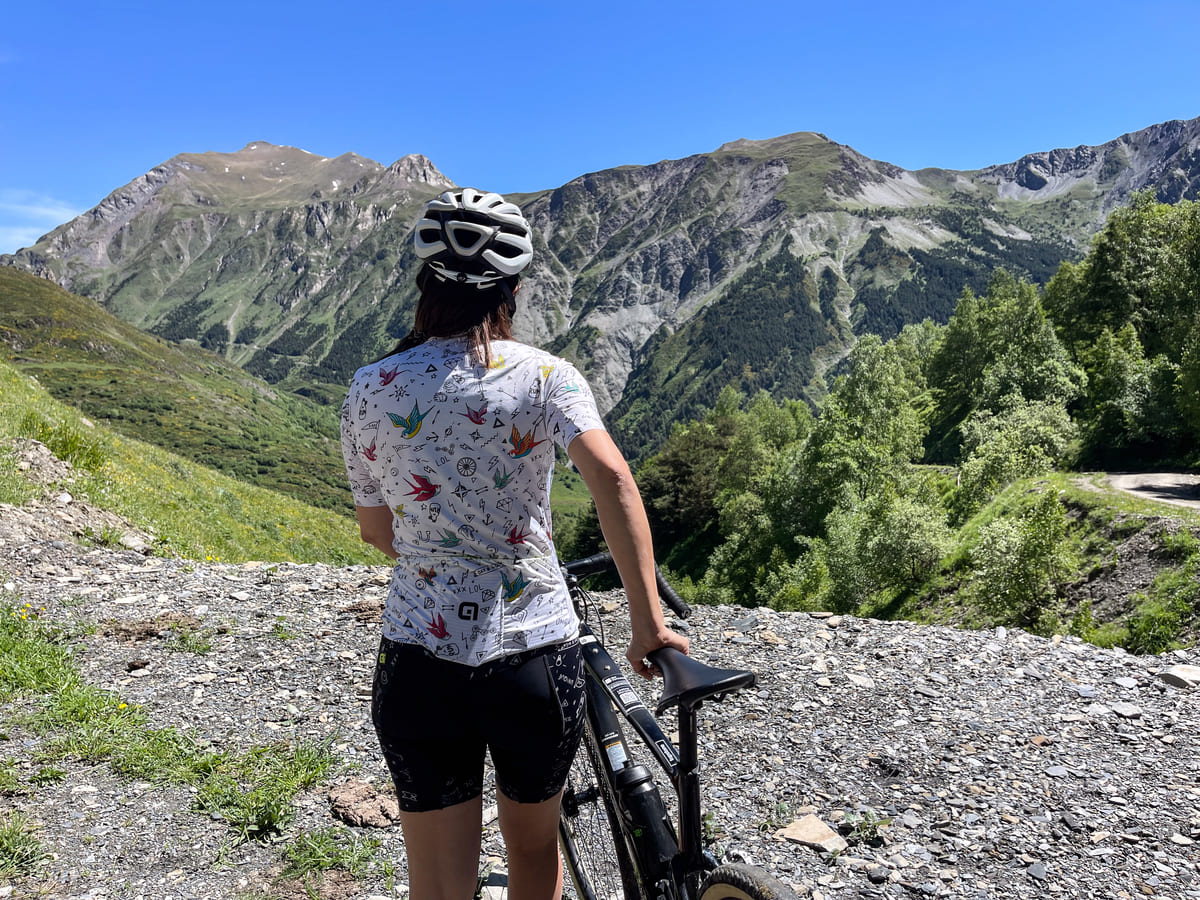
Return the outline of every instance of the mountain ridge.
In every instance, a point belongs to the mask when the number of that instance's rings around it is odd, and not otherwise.
[[[791,347],[747,348],[744,387],[820,397],[820,374],[864,333],[888,335],[925,316],[944,322],[964,286],[977,287],[997,265],[1044,282],[1063,260],[1079,257],[1111,209],[1146,187],[1171,198],[1195,197],[1200,189],[1200,119],[1155,125],[1098,146],[1035,152],[1009,163],[968,172],[929,168],[913,171],[870,158],[815,131],[724,143],[715,151],[643,166],[623,166],[582,175],[559,187],[515,196],[534,226],[538,261],[524,283],[515,325],[518,336],[570,356],[584,369],[627,452],[650,447],[688,406],[695,379],[647,378],[654,354],[666,348],[700,380],[731,380],[724,366],[700,353],[705,309],[746,296],[746,279],[794,269],[783,253],[800,260],[805,276],[778,286],[761,314],[811,322]],[[385,167],[351,153],[325,159],[295,148],[252,142],[233,154],[181,154],[109,195],[97,207],[1,262],[51,278],[144,329],[172,339],[193,338],[267,380],[333,401],[352,368],[383,351],[407,326],[415,299],[410,231],[423,201],[453,184],[427,158],[413,153]],[[650,398],[656,407],[649,429],[625,418],[629,407]],[[765,376],[792,368],[802,347],[808,381]],[[725,329],[763,328],[724,314]]]

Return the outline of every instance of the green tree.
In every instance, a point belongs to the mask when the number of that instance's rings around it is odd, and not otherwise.
[[[1200,203],[1185,200],[1175,205],[1160,204],[1149,191],[1136,195],[1129,206],[1113,211],[1083,262],[1062,266],[1047,286],[1045,304],[1061,338],[1089,377],[1087,393],[1078,406],[1083,432],[1083,460],[1093,463],[1118,464],[1135,460],[1142,464],[1184,460],[1194,456],[1194,448],[1200,440],[1200,427],[1191,411],[1195,394],[1194,356],[1188,356],[1200,311]]]
[[[835,509],[827,519],[824,558],[829,577],[828,599],[839,612],[852,612],[877,592],[890,588],[916,586],[929,576],[951,545],[951,535],[945,511],[935,497],[881,492],[860,503]]]
[[[802,453],[785,460],[790,466],[773,481],[774,494],[767,503],[779,513],[772,518],[795,534],[819,536],[826,516],[844,501],[863,501],[869,496],[906,480],[912,462],[920,457],[925,428],[921,410],[925,384],[914,356],[905,352],[901,342],[883,343],[876,335],[863,336],[849,356],[849,373],[837,379]]]
[[[1177,405],[1186,424],[1193,434],[1200,435],[1200,322],[1196,322],[1187,340],[1181,361],[1177,381]],[[1193,464],[1200,464],[1200,460],[1193,456]]]
[[[801,441],[812,427],[812,416],[804,402],[786,400],[778,403],[763,391],[748,402],[743,394],[728,386],[722,390],[713,409],[700,421],[676,427],[660,452],[640,466],[637,476],[660,557],[672,571],[698,579],[709,567],[711,555],[720,543],[742,528],[740,495],[757,492],[759,483],[768,476],[776,455]]]
[[[919,356],[911,343],[899,340],[885,344],[876,336],[865,336],[848,357],[848,373],[838,378],[811,430],[804,419],[794,433],[781,413],[756,416],[755,425],[760,442],[771,434],[770,453],[758,455],[753,479],[729,477],[728,482],[743,489],[725,494],[720,506],[722,543],[715,549],[703,582],[710,595],[746,603],[768,603],[786,586],[781,576],[825,533],[827,515],[840,506],[853,507],[873,496],[903,493],[912,478],[912,460],[920,452],[923,429],[919,399],[925,396]],[[745,465],[731,453],[727,462]]]
[[[1087,394],[1082,403],[1078,416],[1089,458],[1107,460],[1123,452],[1144,430],[1143,417],[1150,391],[1150,369],[1135,327],[1127,322],[1116,334],[1108,326],[1101,330],[1093,344],[1079,347],[1079,359],[1089,374]]]
[[[1085,378],[1082,370],[1071,361],[1046,314],[1036,288],[1027,282],[1019,282],[1004,270],[996,270],[985,296],[978,297],[966,290],[929,362],[928,379],[937,403],[927,442],[929,459],[951,463],[961,454],[961,425],[979,410],[998,411],[1015,396],[1034,403],[1068,404],[1081,394]]]
[[[1061,403],[1027,400],[1014,393],[1002,402],[998,411],[983,409],[975,411],[962,426],[964,460],[961,466],[960,486],[954,503],[959,516],[963,520],[1003,487],[1018,479],[1048,472],[1068,454],[1077,430],[1066,409]]]
[[[1160,354],[1177,363],[1180,350],[1200,310],[1200,203],[1185,200],[1175,205],[1157,203],[1151,189],[1135,195],[1130,205],[1112,211],[1083,263],[1062,267],[1047,286],[1046,305],[1065,343],[1075,351],[1093,343],[1105,327],[1117,334],[1127,323],[1134,326],[1148,358]]]

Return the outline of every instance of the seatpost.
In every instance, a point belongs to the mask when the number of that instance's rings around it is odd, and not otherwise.
[[[698,750],[697,710],[701,704],[697,703],[694,707],[678,706],[678,712],[680,761],[678,771],[677,785],[680,807],[680,845],[689,865],[699,864],[703,858],[702,850]]]

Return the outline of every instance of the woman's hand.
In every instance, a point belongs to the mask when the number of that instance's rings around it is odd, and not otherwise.
[[[657,667],[653,666],[646,658],[649,653],[662,647],[671,647],[683,653],[689,653],[689,639],[673,631],[664,625],[658,632],[644,635],[635,634],[626,653],[626,658],[636,673],[647,679],[651,679],[655,674],[659,674]]]

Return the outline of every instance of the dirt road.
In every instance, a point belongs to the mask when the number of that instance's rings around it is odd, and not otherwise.
[[[1141,497],[1175,505],[1200,508],[1200,475],[1176,473],[1113,473],[1108,476],[1107,483],[1116,489],[1133,493]]]

